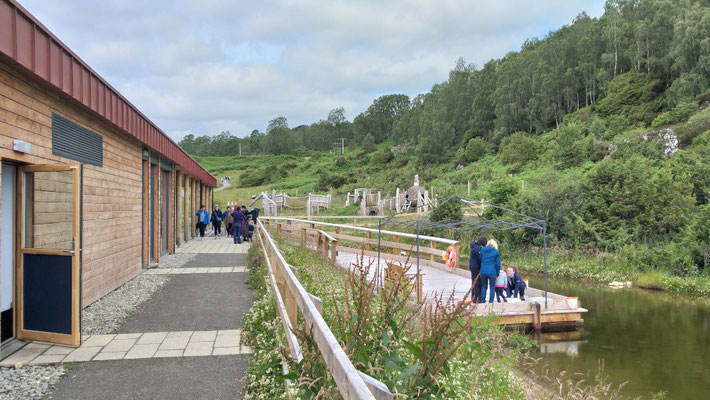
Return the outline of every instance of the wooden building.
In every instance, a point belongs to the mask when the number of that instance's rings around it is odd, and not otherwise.
[[[201,203],[210,207],[215,179],[144,115],[14,0],[0,0],[0,158],[2,162],[0,196],[0,247],[1,269],[0,280],[2,341],[6,343],[13,338],[78,345],[80,341],[80,314],[82,309],[132,278],[163,255],[173,253],[176,245],[195,236],[195,211]]]

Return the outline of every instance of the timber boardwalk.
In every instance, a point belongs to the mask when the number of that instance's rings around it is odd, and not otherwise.
[[[377,229],[296,219],[285,217],[261,217],[266,226],[276,230],[284,238],[297,241],[321,252],[336,262],[343,268],[352,268],[362,256],[364,265],[370,264],[370,278],[374,279],[377,264],[376,237]],[[496,314],[498,323],[507,327],[546,332],[563,331],[572,331],[582,328],[584,321],[581,315],[586,312],[578,298],[548,292],[546,300],[544,291],[529,287],[526,291],[527,301],[513,301],[505,303],[479,304],[475,306],[475,313],[482,316]],[[457,268],[448,268],[436,258],[442,252],[436,249],[436,244],[453,245],[458,246],[458,242],[444,238],[424,237],[429,246],[420,248],[421,299],[431,299],[436,295],[443,294],[445,299],[453,290],[455,300],[463,300],[471,285],[470,271]],[[392,240],[381,240],[380,271],[384,271],[391,264],[400,265],[416,263],[416,255],[412,253],[412,246],[399,240],[413,235],[400,232],[382,231],[383,235],[393,236]],[[416,264],[409,269],[408,274],[416,274]],[[366,237],[355,236],[359,233],[366,232]],[[341,242],[348,242],[351,246],[343,246]],[[401,255],[399,251],[403,251],[409,255]],[[334,231],[326,231],[321,229],[331,229]]]

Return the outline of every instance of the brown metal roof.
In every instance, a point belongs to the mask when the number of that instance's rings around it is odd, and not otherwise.
[[[117,91],[94,71],[32,15],[14,0],[0,0],[0,52],[31,72],[48,84],[76,100],[121,130],[180,166],[189,173],[211,186],[216,186],[216,179],[203,168],[170,138]]]

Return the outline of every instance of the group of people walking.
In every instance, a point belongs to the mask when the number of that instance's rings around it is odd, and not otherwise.
[[[216,239],[223,234],[222,224],[224,221],[224,236],[234,237],[234,244],[250,240],[252,236],[254,228],[258,220],[259,212],[258,207],[248,211],[245,205],[240,206],[228,207],[226,211],[221,211],[218,205],[215,206],[211,216],[207,210],[205,205],[201,205],[200,209],[196,212],[197,220],[197,227],[200,232],[200,237],[204,237],[206,227],[212,224]]]
[[[519,296],[521,302],[525,300],[524,294],[527,286],[519,274],[516,266],[510,266],[504,271],[501,265],[498,243],[494,239],[488,240],[484,236],[470,244],[471,252],[469,262],[473,286],[472,297],[473,302],[485,303],[488,296],[488,303],[494,303],[494,298],[499,302],[507,302],[508,298]]]

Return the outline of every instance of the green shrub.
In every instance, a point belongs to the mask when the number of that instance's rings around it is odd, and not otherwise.
[[[270,169],[264,168],[260,168],[252,170],[248,170],[242,173],[239,178],[239,183],[241,187],[248,187],[257,186],[269,183],[270,179]]]
[[[504,163],[510,166],[512,172],[516,172],[523,168],[524,165],[538,159],[543,148],[540,138],[523,132],[519,132],[507,137],[502,140],[498,154],[498,158]]]
[[[467,162],[475,162],[479,160],[485,156],[488,152],[488,143],[482,138],[477,137],[469,140],[465,147],[464,157]]]
[[[710,108],[706,108],[690,117],[687,123],[676,131],[681,145],[686,146],[692,142],[695,137],[704,132],[710,130]]]
[[[373,154],[372,158],[372,162],[375,164],[382,165],[386,164],[390,162],[395,158],[392,152],[389,147],[385,147],[378,151]]]
[[[649,125],[655,116],[658,107],[655,101],[661,90],[660,82],[649,78],[643,73],[632,71],[618,76],[609,83],[607,95],[596,104],[595,109],[604,117],[614,117],[614,123],[609,126],[615,125],[617,129],[638,125]]]
[[[671,109],[663,112],[656,117],[650,126],[654,128],[661,126],[674,124],[685,121],[694,113],[697,111],[697,104],[694,102],[684,102],[677,105]]]
[[[314,187],[315,191],[323,192],[331,190],[330,188],[336,189],[354,180],[353,173],[345,174],[341,174],[325,172],[320,173],[318,181]]]

